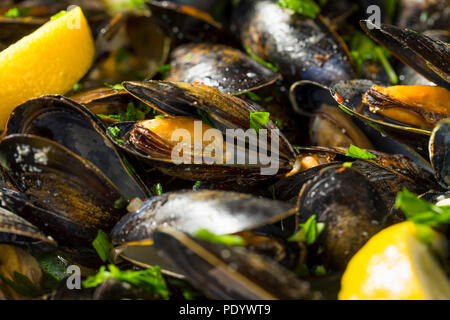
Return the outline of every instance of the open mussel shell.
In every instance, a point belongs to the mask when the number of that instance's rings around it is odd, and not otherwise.
[[[302,79],[316,81],[326,85],[339,80],[350,79],[353,74],[351,63],[343,43],[320,18],[312,19],[303,17],[290,10],[284,9],[277,5],[276,1],[268,0],[250,0],[241,2],[235,7],[232,20],[243,44],[248,47],[260,58],[273,64],[279,69],[288,84]]]
[[[330,95],[327,87],[318,83],[306,80],[302,80],[293,84],[290,88],[290,92],[289,96],[293,107],[297,113],[310,119],[309,134],[312,145],[318,145],[326,147],[348,147],[352,144],[365,149],[373,149],[372,143],[356,124],[356,120],[338,108],[336,103]]]
[[[171,227],[192,234],[200,229],[205,228],[217,234],[225,234],[241,232],[269,225],[294,215],[296,211],[295,206],[285,203],[238,193],[212,190],[199,190],[194,192],[190,191],[183,191],[168,193],[152,198],[144,203],[140,209],[123,217],[111,232],[111,241],[119,246],[115,248],[115,255],[136,265],[146,267],[157,265],[161,266],[163,273],[176,277],[183,277],[175,269],[157,254],[153,245],[155,230],[160,227]]]
[[[183,191],[171,193],[166,193],[160,196],[152,198],[144,203],[137,212],[126,214],[111,232],[112,241],[116,243],[133,242],[152,239],[155,229],[161,226],[169,226],[191,234],[200,229],[205,228],[216,234],[223,234],[234,233],[252,229],[279,221],[295,213],[293,206],[283,202],[262,198],[257,198],[251,195],[231,192],[210,190],[200,190],[196,191]]]
[[[340,81],[334,84],[330,88],[330,92],[333,97],[339,104],[342,109],[384,134],[388,135],[402,144],[410,147],[422,156],[428,157],[427,150],[428,142],[431,131],[427,129],[420,128],[391,119],[379,114],[371,112],[368,105],[362,103],[363,95],[375,84],[369,80],[351,80],[349,81]]]
[[[129,198],[137,197],[145,198],[148,193],[143,185],[127,166],[126,161],[116,149],[114,145],[105,134],[106,129],[98,118],[83,106],[71,100],[61,96],[44,96],[40,98],[30,100],[19,106],[12,112],[8,121],[6,131],[7,136],[14,134],[32,134],[50,139],[69,149],[73,152],[89,161],[100,169],[119,189],[123,195]]]
[[[434,129],[430,138],[429,150],[430,156],[430,160],[434,170],[435,174],[437,180],[444,189],[448,189],[450,185],[450,119],[445,119],[438,123],[438,124]]]
[[[325,223],[325,228],[318,240],[316,250],[312,250],[313,254],[317,255],[317,260],[334,270],[344,270],[351,257],[376,233],[383,227],[383,223],[388,214],[388,211],[376,189],[369,182],[366,177],[353,168],[344,168],[340,166],[334,166],[325,169],[313,180],[304,185],[299,195],[298,204],[298,222],[304,222],[315,213],[317,217],[317,221]]]
[[[316,115],[334,125],[334,130],[330,131],[320,130],[320,128],[330,128],[326,126],[319,126],[320,122],[316,120],[317,130],[310,130],[310,135],[314,134],[316,136],[312,140],[323,141],[327,141],[329,144],[318,144],[316,145],[327,147],[348,147],[350,143],[364,149],[372,149],[391,154],[403,154],[414,160],[424,166],[428,167],[428,161],[407,145],[401,143],[377,130],[370,125],[366,125],[363,117],[355,116],[348,120],[348,115],[342,116],[345,112],[353,114],[347,110],[341,110],[337,101],[330,95],[330,88],[318,83],[306,80],[302,80],[293,84],[290,89],[290,97],[291,103],[295,111],[299,114],[308,117],[313,117]],[[335,129],[342,129],[342,132],[336,132]],[[339,143],[346,142],[347,145],[339,145]],[[319,139],[322,134],[325,137]],[[332,108],[336,109],[331,113]],[[366,116],[371,117],[371,113]],[[341,137],[339,140],[335,137]],[[327,107],[322,110],[323,106]],[[345,104],[342,108],[346,108]]]
[[[181,273],[186,275],[186,280],[210,298],[217,299],[308,299],[316,296],[311,292],[309,283],[299,279],[292,273],[285,269],[275,262],[240,246],[226,246],[199,240],[179,231],[168,228],[158,230],[155,234],[155,245],[161,255],[171,262]]]
[[[113,137],[108,133],[115,144],[119,147],[168,174],[184,179],[193,180],[239,180],[248,183],[263,179],[267,181],[267,176],[261,175],[262,169],[269,168],[269,165],[260,163],[262,149],[256,155],[257,146],[252,143],[245,143],[245,130],[250,129],[250,112],[263,111],[261,107],[251,102],[237,98],[211,87],[203,85],[196,85],[178,82],[154,81],[145,82],[127,82],[123,84],[126,90],[134,96],[155,109],[169,116],[185,116],[200,119],[199,110],[207,113],[216,128],[223,134],[227,134],[227,129],[242,129],[235,132],[235,137],[238,141],[238,148],[235,157],[243,154],[247,156],[251,153],[259,158],[254,164],[241,164],[237,161],[230,162],[229,160],[210,164],[202,161],[175,165],[171,158],[171,154],[157,155],[152,156],[139,150],[135,144],[142,140],[130,142],[130,134],[134,128],[134,124],[125,122],[111,126],[119,129],[117,137]],[[267,131],[267,149],[272,151],[271,158],[278,154],[279,175],[286,173],[291,169],[291,164],[295,159],[295,153],[286,138],[279,132],[274,122],[269,120],[264,127]],[[274,145],[279,151],[270,148]],[[145,140],[140,132],[139,137]],[[133,137],[138,139],[138,133]],[[274,136],[276,140],[271,143]],[[239,144],[246,147],[240,148]]]
[[[0,243],[8,243],[18,245],[25,245],[33,243],[35,244],[41,242],[46,243],[52,245],[56,244],[54,240],[47,236],[40,230],[35,226],[29,222],[17,215],[3,208],[0,208]]]
[[[120,209],[114,208],[114,202],[123,197],[121,193],[101,171],[90,162],[80,157],[66,148],[48,139],[31,135],[16,134],[4,138],[0,144],[0,155],[1,163],[16,186],[24,196],[18,196],[13,191],[7,194],[2,192],[2,204],[36,226],[62,244],[74,246],[78,245],[91,247],[90,243],[94,240],[99,229],[107,231],[111,230],[124,212]]]
[[[147,5],[160,28],[177,43],[196,42],[210,41],[211,42],[223,42],[228,36],[222,27],[221,23],[217,22],[210,14],[194,7],[179,4],[169,1],[147,1]]]
[[[171,70],[165,80],[192,83],[197,82],[201,82],[209,86],[214,87],[226,93],[235,93],[253,90],[272,84],[281,77],[277,73],[257,62],[239,50],[224,45],[207,43],[201,43],[197,44],[189,44],[180,46],[173,51],[171,57]]]
[[[411,67],[428,79],[438,85],[450,90],[450,44],[429,37],[408,29],[403,29],[390,25],[383,24],[378,26],[367,20],[362,20],[360,24],[363,30],[373,39],[385,47],[404,63]]]

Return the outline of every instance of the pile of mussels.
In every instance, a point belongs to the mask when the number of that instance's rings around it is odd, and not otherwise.
[[[87,17],[97,45],[95,63],[80,83],[65,95],[44,95],[17,106],[10,115],[0,143],[0,270],[14,277],[0,276],[0,298],[89,299],[159,298],[117,279],[110,279],[95,288],[69,289],[67,283],[69,266],[77,266],[83,277],[95,275],[103,264],[113,264],[122,271],[160,270],[172,298],[184,298],[188,289],[196,298],[223,299],[336,299],[341,277],[350,259],[375,233],[406,218],[394,205],[397,193],[404,188],[435,203],[449,198],[450,172],[450,7],[447,1],[398,1],[396,13],[388,14],[381,0],[382,24],[367,20],[367,1],[321,1],[320,13],[314,19],[287,9],[272,0],[210,1],[181,1],[149,1],[139,7],[114,11],[107,1],[8,1],[0,10],[0,48],[5,48],[45,23],[52,15],[71,4],[80,5]],[[271,118],[259,124],[273,140],[272,131],[279,130],[277,148],[270,151],[278,160],[279,169],[274,175],[261,175],[268,162],[240,163],[196,161],[179,164],[171,157],[175,144],[171,137],[174,130],[183,128],[192,134],[195,121],[203,121],[203,129],[216,128],[225,135],[227,129],[251,129],[251,114],[268,111]],[[358,68],[351,38],[357,35],[383,51],[386,59],[367,59]],[[324,228],[313,244],[289,240],[313,215]],[[219,243],[198,237],[199,229],[215,235],[239,235],[246,244]],[[101,229],[107,236],[109,260],[102,259],[93,244]],[[26,17],[9,18],[2,15],[12,7],[32,8]],[[350,144],[369,151],[372,157],[357,159],[348,155]],[[247,158],[255,149],[249,140],[241,145]],[[327,272],[311,272],[319,267]],[[195,152],[187,157],[197,159]]]

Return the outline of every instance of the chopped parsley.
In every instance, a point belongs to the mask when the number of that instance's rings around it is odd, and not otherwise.
[[[198,190],[201,185],[201,181],[196,181],[193,186],[192,189],[195,190],[193,191]]]
[[[389,62],[387,58],[391,57],[391,53],[386,49],[382,47],[376,45],[370,38],[359,31],[356,31],[351,38],[350,45],[351,53],[358,76],[361,76],[362,70],[363,65],[366,60],[370,60],[381,63],[389,77],[389,78],[393,85],[398,83],[398,77]]]
[[[261,129],[265,128],[266,125],[269,120],[270,114],[269,112],[250,112],[250,128],[254,129],[257,133]]]
[[[107,129],[111,135],[112,137],[116,138],[120,132],[120,128],[116,127],[108,127]]]
[[[61,11],[52,16],[50,19],[52,21],[56,20],[63,16],[68,12],[64,10]]]
[[[110,261],[111,263],[110,251],[112,247],[109,241],[109,237],[108,236],[104,231],[100,230],[98,230],[98,232],[97,236],[93,242],[92,243],[93,246],[100,258],[103,262]]]
[[[245,246],[246,244],[245,240],[241,237],[236,235],[217,235],[213,233],[206,229],[199,229],[194,234],[198,239],[211,242],[212,243],[228,245],[233,246],[231,245]]]
[[[367,151],[361,149],[351,144],[346,154],[344,155],[351,157],[364,160],[369,160],[376,159],[376,156],[373,154]]]
[[[122,209],[127,207],[130,201],[131,200],[125,197],[122,197],[120,198],[114,202],[114,208],[118,209]]]
[[[105,266],[102,266],[97,274],[89,277],[83,282],[83,286],[86,288],[96,287],[108,279],[114,279],[128,283],[138,288],[140,288],[156,296],[167,300],[171,296],[165,281],[160,271],[160,267],[158,266],[140,271],[127,270],[123,271],[114,265],[110,264],[108,267],[110,271],[107,271]]]
[[[76,83],[72,88],[73,92],[74,90],[75,92],[83,89],[83,85],[80,83]]]
[[[158,183],[154,185],[151,189],[152,194],[156,196],[159,196],[163,194],[163,189],[161,184],[159,183]]]
[[[171,64],[165,64],[160,66],[159,66],[156,71],[160,74],[162,78],[166,78],[168,75],[171,69]]]
[[[342,166],[347,168],[351,168],[352,166],[352,162],[344,162]]]
[[[436,227],[445,224],[450,224],[450,206],[438,206],[418,197],[419,196],[409,191],[405,187],[403,190],[398,193],[395,204],[395,208],[400,209],[404,212],[407,219],[414,222],[418,228],[419,237],[424,243],[429,244],[433,236],[432,227]]]
[[[278,0],[277,4],[282,8],[286,8],[292,10],[298,14],[314,19],[316,18],[319,13],[321,9],[313,0]]]
[[[15,18],[24,17],[28,15],[32,8],[11,8],[3,15],[6,17],[11,18]]]
[[[104,83],[105,86],[112,89],[117,90],[124,90],[124,89],[123,85],[119,83],[117,84],[112,84]]]
[[[248,46],[244,44],[244,48],[249,56],[256,61],[270,69],[274,71],[274,72],[278,72],[278,68],[274,66],[274,65],[270,63],[265,61],[257,56]]]
[[[318,237],[325,227],[325,223],[321,222],[316,222],[316,216],[314,213],[305,223],[299,224],[300,230],[298,231],[288,239],[288,241],[297,242],[302,242],[308,245],[315,243]]]
[[[213,128],[215,128],[215,126],[212,119],[209,114],[205,111],[199,108],[197,108],[197,112],[200,116],[202,121],[203,122]]]

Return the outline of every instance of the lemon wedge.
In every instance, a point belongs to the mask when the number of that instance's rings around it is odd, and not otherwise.
[[[18,105],[32,98],[47,94],[63,94],[71,89],[83,76],[91,66],[94,56],[94,43],[91,31],[80,7],[76,7],[65,14],[58,14],[57,18],[51,20],[29,35],[23,38],[0,53],[0,129],[3,129],[12,110]]]
[[[407,221],[392,226],[383,230],[370,239],[357,253],[351,260],[348,265],[341,281],[341,290],[339,294],[339,299],[344,300],[366,299],[411,300],[427,300],[450,299],[450,283],[433,252],[445,252],[446,241],[443,236],[433,231],[433,240],[431,246],[433,250],[428,246],[420,241],[417,227],[413,222]]]

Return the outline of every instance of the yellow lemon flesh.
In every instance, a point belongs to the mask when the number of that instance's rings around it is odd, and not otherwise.
[[[450,299],[450,283],[429,246],[419,240],[417,227],[414,223],[409,221],[394,225],[378,233],[367,242],[350,261],[341,281],[341,290],[338,298],[342,300],[355,299],[380,299],[399,300]],[[445,247],[445,239],[435,232],[432,244],[434,250],[442,252]]]
[[[9,115],[16,106],[32,98],[47,94],[63,94],[71,89],[83,76],[91,66],[95,51],[93,38],[87,22],[80,8],[76,7],[63,15],[45,24],[31,34],[23,38],[0,53],[0,130],[4,128]]]

